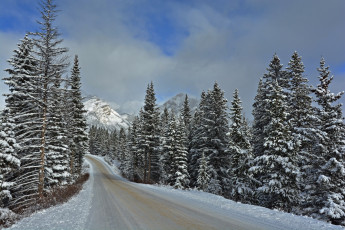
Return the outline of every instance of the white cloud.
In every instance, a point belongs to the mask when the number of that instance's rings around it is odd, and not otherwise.
[[[226,93],[227,98],[231,101],[233,89],[238,88],[247,114],[251,113],[251,106],[259,79],[263,74],[275,51],[286,66],[293,51],[297,50],[302,57],[308,71],[308,76],[315,83],[317,74],[316,69],[321,55],[325,56],[327,62],[332,66],[344,63],[345,46],[343,42],[345,38],[345,14],[343,14],[344,4],[343,0],[323,1],[301,1],[297,0],[285,1],[222,1],[218,4],[214,1],[192,1],[104,0],[84,0],[82,5],[79,1],[60,0],[59,3],[62,10],[57,22],[65,35],[66,46],[70,47],[70,55],[79,54],[84,92],[94,95],[119,104],[121,110],[134,110],[142,105],[147,84],[154,80],[157,95],[162,99],[181,92],[187,92],[199,97],[201,91],[212,87],[214,81],[218,81]],[[172,56],[165,55],[157,44],[150,42],[147,28],[151,25],[147,15],[163,13],[173,21],[179,42]],[[7,59],[10,53],[4,52]],[[12,45],[11,41],[2,41]]]

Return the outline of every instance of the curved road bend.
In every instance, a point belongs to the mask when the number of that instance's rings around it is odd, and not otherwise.
[[[96,230],[117,229],[121,230],[130,229],[146,229],[153,230],[157,229],[162,230],[176,229],[180,230],[185,229],[201,229],[210,230],[215,229],[238,230],[245,229],[249,230],[258,229],[277,229],[277,226],[273,226],[263,223],[258,223],[256,218],[230,216],[223,212],[211,213],[207,208],[199,206],[197,201],[191,201],[184,205],[183,202],[155,192],[130,182],[126,181],[112,173],[109,168],[96,158],[89,155],[86,158],[93,168],[93,175],[94,179],[93,188],[94,193],[90,212],[86,226],[89,229]]]

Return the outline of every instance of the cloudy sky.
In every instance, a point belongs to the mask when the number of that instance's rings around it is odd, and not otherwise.
[[[285,67],[295,49],[301,55],[306,68],[306,75],[313,86],[317,84],[317,69],[321,56],[325,58],[335,78],[332,88],[336,93],[345,89],[345,0],[164,0],[57,0],[60,12],[56,22],[65,41],[64,45],[70,48],[70,55],[79,54],[82,71],[83,94],[95,95],[119,106],[121,111],[134,112],[142,105],[147,84],[153,80],[159,103],[176,94],[182,92],[198,97],[202,90],[208,90],[216,80],[225,92],[229,102],[232,98],[232,92],[238,87],[247,114],[251,114],[251,108],[259,79],[264,73],[274,53],[278,55]],[[26,32],[37,30],[36,20],[39,19],[38,6],[39,0],[0,0],[0,70],[7,68],[6,60],[10,58],[18,40],[24,37]],[[1,81],[0,90],[3,94],[7,88]],[[1,71],[1,76],[6,76],[5,72]],[[4,103],[1,98],[0,105]]]

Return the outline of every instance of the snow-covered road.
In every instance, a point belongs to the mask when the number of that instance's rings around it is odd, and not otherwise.
[[[215,212],[211,211],[206,208],[201,208],[199,204],[187,203],[182,199],[180,200],[175,197],[170,197],[168,194],[156,192],[141,186],[125,181],[121,178],[113,174],[98,160],[92,157],[88,157],[94,170],[94,193],[97,194],[92,201],[92,215],[89,216],[86,227],[89,229],[181,229],[208,229],[206,230],[216,229],[276,229],[276,227],[254,221],[249,218],[246,220],[242,221],[233,216],[224,215],[220,212]]]
[[[73,198],[67,203],[37,213],[15,224],[12,229],[90,229],[94,230],[113,229],[228,229],[319,229],[344,229],[339,226],[332,225],[306,217],[297,216],[260,207],[236,203],[218,196],[198,191],[182,191],[169,188],[138,184],[129,182],[114,173],[105,162],[96,157],[88,155],[87,159],[91,166],[91,177],[80,194]]]

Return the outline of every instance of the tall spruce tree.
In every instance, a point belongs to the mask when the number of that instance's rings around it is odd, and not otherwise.
[[[317,153],[318,137],[322,137],[323,135],[321,131],[317,127],[317,116],[315,116],[315,109],[312,105],[311,88],[308,84],[308,79],[304,77],[304,66],[300,57],[297,52],[294,52],[291,58],[287,68],[290,79],[290,97],[288,98],[289,116],[291,127],[291,131],[294,138],[294,141],[299,160],[299,165],[301,173],[301,177],[299,183],[299,188],[303,194],[312,194],[316,186],[315,179],[315,175],[318,169],[313,167],[314,162],[319,161],[320,157]],[[300,202],[300,206],[305,210],[311,201],[309,195],[305,195]],[[295,210],[296,213],[301,211]]]
[[[41,116],[42,118],[41,129],[40,166],[39,173],[38,193],[41,198],[43,195],[45,172],[46,147],[47,149],[46,138],[47,132],[49,97],[51,85],[53,85],[56,79],[62,75],[66,69],[67,65],[67,58],[65,55],[68,49],[60,46],[63,41],[64,40],[59,38],[60,35],[57,27],[53,24],[57,16],[57,7],[52,0],[41,0],[41,21],[37,21],[40,26],[40,31],[32,34],[35,35],[34,44],[36,48],[35,51],[39,68],[38,74],[42,77],[41,88],[42,88],[41,101],[41,109],[42,107]]]
[[[60,91],[65,90],[60,88],[61,83],[61,79],[57,78],[55,82],[50,89],[49,100],[48,116],[47,124],[46,143],[47,147],[46,150],[45,177],[45,185],[51,187],[58,185],[63,185],[70,181],[69,158],[70,151],[69,151],[67,139],[67,133],[63,110],[64,110],[63,98],[64,94]]]
[[[231,103],[230,112],[231,110],[230,117],[231,122],[229,136],[229,144],[228,151],[230,155],[230,170],[229,172],[231,180],[231,191],[226,195],[230,197],[234,200],[244,202],[249,202],[253,194],[253,181],[251,173],[249,173],[250,164],[253,158],[252,153],[252,148],[250,142],[250,137],[248,134],[248,128],[246,123],[243,115],[242,114],[242,108],[238,90],[236,89],[233,95],[233,100]]]
[[[143,172],[142,174],[143,166],[143,158],[142,149],[140,145],[140,137],[141,139],[140,131],[141,126],[139,116],[136,116],[133,121],[132,123],[131,130],[129,151],[132,156],[133,174],[133,180],[136,181],[143,181]]]
[[[174,149],[173,156],[173,172],[172,176],[173,180],[173,185],[175,188],[182,189],[188,188],[190,183],[188,170],[187,167],[187,145],[186,130],[185,126],[184,121],[183,119],[179,119],[177,123],[175,133],[174,131],[173,142]]]
[[[228,112],[227,101],[224,96],[224,92],[222,91],[217,83],[215,83],[212,91],[211,92],[211,103],[210,105],[211,109],[210,114],[207,115],[205,119],[210,119],[209,134],[209,139],[211,147],[211,151],[209,156],[210,160],[210,164],[216,172],[211,177],[210,184],[212,187],[212,178],[215,183],[214,187],[219,182],[221,187],[219,193],[222,194],[226,193],[230,186],[230,182],[228,174],[229,166],[229,156],[226,151],[228,144],[228,138],[227,134],[229,131],[228,116]]]
[[[182,109],[181,110],[181,115],[183,119],[183,121],[187,131],[187,137],[188,137],[190,129],[191,121],[191,114],[189,102],[188,95],[186,94]]]
[[[84,114],[86,112],[84,108],[84,104],[82,103],[81,86],[81,82],[79,62],[77,54],[74,59],[74,63],[71,74],[70,83],[69,96],[70,94],[71,118],[71,123],[69,132],[72,136],[74,142],[70,142],[71,153],[70,160],[70,164],[71,172],[77,175],[80,175],[83,161],[84,154],[88,152],[88,139],[87,126]]]
[[[227,110],[227,101],[224,97],[224,93],[220,88],[217,83],[215,83],[212,91],[210,90],[206,93],[202,93],[199,107],[195,115],[191,132],[192,136],[190,147],[190,171],[192,180],[191,185],[196,187],[196,182],[198,175],[199,166],[202,153],[204,153],[205,157],[209,158],[209,174],[210,178],[208,186],[208,191],[212,193],[219,194],[225,193],[229,188],[230,183],[228,174],[229,166],[229,157],[226,151],[228,140],[227,134],[229,130]]]
[[[173,114],[171,117],[170,115],[167,108],[165,108],[161,116],[161,123],[160,150],[162,153],[160,157],[160,183],[165,184],[171,183],[170,182],[171,178],[170,171],[171,173],[172,157],[172,149],[171,151],[172,145],[171,147],[172,141],[172,134],[173,130],[172,129],[174,128],[171,123],[172,122]]]
[[[203,191],[207,191],[209,180],[210,180],[208,163],[208,159],[206,158],[204,153],[202,153],[199,166],[198,175],[196,183],[197,184],[197,188]]]
[[[198,107],[195,113],[192,121],[191,130],[191,138],[189,146],[190,150],[189,155],[189,172],[191,179],[190,184],[193,188],[197,186],[197,180],[200,160],[203,152],[206,158],[209,154],[203,151],[206,150],[207,137],[204,136],[205,133],[207,133],[206,126],[202,125],[203,120],[202,119],[206,110],[207,105],[206,98],[210,96],[204,92],[202,92],[200,102]]]
[[[250,170],[261,184],[257,189],[257,197],[260,205],[271,208],[279,208],[283,210],[290,211],[293,206],[296,205],[298,192],[297,182],[299,171],[297,164],[297,159],[294,147],[293,139],[290,130],[291,130],[290,125],[287,119],[288,114],[286,110],[287,105],[286,100],[281,87],[278,84],[277,80],[274,80],[268,89],[270,93],[267,97],[267,109],[270,116],[270,122],[264,129],[265,138],[264,139],[264,144],[265,150],[263,154],[255,157],[253,162],[254,164],[250,169]]]
[[[16,169],[20,166],[20,161],[17,156],[18,148],[19,150],[19,145],[16,143],[14,131],[14,125],[15,125],[14,121],[10,118],[8,109],[3,111],[1,116],[0,133],[0,208],[5,207],[3,202],[12,199],[12,196],[10,190],[14,186],[14,182],[8,181],[10,174]]]
[[[263,128],[267,125],[269,118],[266,113],[265,106],[265,99],[266,95],[262,79],[260,79],[258,86],[257,93],[254,100],[253,108],[253,112],[252,112],[254,119],[252,128],[253,130],[253,134],[251,142],[252,142],[254,156],[257,156],[262,154],[264,150],[264,146],[263,145],[264,141]]]
[[[5,71],[11,76],[4,78],[5,83],[9,86],[9,93],[5,95],[6,107],[9,112],[8,117],[14,121],[13,132],[14,130],[14,138],[21,147],[18,151],[18,157],[22,163],[20,169],[15,172],[12,178],[16,185],[12,189],[13,198],[10,203],[11,208],[17,207],[19,209],[29,206],[35,202],[35,197],[38,192],[38,175],[40,164],[40,150],[41,128],[41,90],[40,86],[41,78],[38,74],[38,63],[33,56],[33,41],[26,35],[19,45],[12,58],[8,61],[11,67]]]
[[[323,161],[314,161],[315,166],[314,167],[319,169],[316,182],[318,185],[314,194],[314,198],[313,202],[316,209],[314,215],[319,218],[329,221],[336,224],[345,224],[345,190],[343,189],[345,185],[344,175],[345,175],[344,155],[345,143],[345,130],[341,107],[342,104],[333,105],[341,98],[343,92],[336,94],[330,93],[329,86],[333,79],[330,75],[329,67],[325,65],[325,61],[322,57],[318,70],[320,83],[314,91],[316,97],[316,101],[319,106],[317,110],[317,115],[319,119],[319,129],[326,134],[319,142],[319,153],[323,157]]]
[[[264,129],[270,122],[270,117],[268,105],[267,101],[267,97],[270,93],[270,88],[274,81],[277,81],[279,86],[282,87],[282,91],[285,96],[288,96],[288,91],[290,87],[289,83],[288,74],[282,69],[283,67],[278,56],[275,53],[267,69],[267,73],[264,74],[263,79],[259,82],[257,94],[254,100],[253,109],[254,122],[253,123],[253,137],[252,141],[253,147],[253,152],[255,156],[263,154],[265,148],[264,147],[265,137]]]
[[[145,99],[145,103],[142,112],[143,123],[142,132],[142,137],[144,141],[143,145],[144,149],[145,168],[144,173],[144,182],[148,183],[149,182],[157,182],[159,179],[159,158],[157,148],[158,150],[159,145],[157,132],[158,128],[158,113],[153,83],[151,82],[147,88]]]

